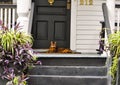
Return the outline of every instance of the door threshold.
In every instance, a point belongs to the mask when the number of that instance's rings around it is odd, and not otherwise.
[[[75,57],[73,58],[78,57],[76,58],[80,57],[84,57],[85,59],[85,57],[92,58],[96,58],[94,57],[98,58],[102,58],[100,57],[104,58],[107,56],[102,56],[96,53],[82,53],[78,52],[74,53],[48,53],[46,52],[50,49],[33,49],[34,51],[34,55],[37,57],[61,57],[61,58],[65,57],[63,58],[67,57],[65,58],[70,57],[68,58],[72,57],[71,58]]]
[[[48,53],[46,52],[50,49],[33,49],[34,51],[34,55],[39,58],[40,57],[61,57],[61,58],[65,57],[63,58],[67,57],[65,58],[70,57],[72,58],[75,57],[73,58],[78,57],[76,58],[80,57],[84,57],[85,59],[85,57],[92,58],[104,58],[108,56],[101,56],[100,54],[94,53],[83,53],[79,52],[73,53]]]
[[[74,51],[71,53],[61,53],[57,52],[53,53],[48,53],[48,50],[50,49],[33,49],[33,52],[36,54],[81,54],[81,52],[74,52]]]
[[[35,53],[36,52],[46,52],[50,49],[33,49]]]
[[[37,54],[33,54],[38,58],[42,57],[44,58],[48,57],[46,58],[54,58],[52,57],[61,58],[106,58],[106,56],[102,56],[97,54],[72,54],[68,53],[64,54],[56,53],[50,53],[52,54],[48,53],[41,53]]]
[[[36,54],[47,53],[49,49],[33,49],[33,52]]]

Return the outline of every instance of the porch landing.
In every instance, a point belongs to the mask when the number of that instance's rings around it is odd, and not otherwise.
[[[74,58],[72,57],[76,58],[80,58],[78,57],[83,58],[81,57],[88,58],[86,57],[91,58],[106,58],[108,56],[102,56],[98,54],[93,53],[95,54],[92,53],[88,53],[76,54],[72,54],[68,53],[68,54],[54,53],[38,53],[33,55],[35,55],[35,56],[39,58],[40,57],[61,57],[62,58],[67,57],[65,58],[69,57]]]
[[[45,58],[43,57],[58,57],[65,58],[63,57],[67,58],[67,57],[71,58],[69,57],[74,58],[72,57],[77,58],[83,58],[81,57],[88,58],[105,58],[108,56],[97,54],[97,50],[96,53],[84,53],[78,52],[71,54],[73,53],[44,53],[48,51],[48,49],[34,49],[34,53],[35,51],[34,55],[39,58],[41,57]]]

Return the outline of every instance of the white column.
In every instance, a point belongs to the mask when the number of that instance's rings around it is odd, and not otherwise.
[[[31,5],[31,0],[24,0],[20,1],[22,0],[17,0],[17,10],[18,16],[17,23],[20,23],[20,26],[22,26],[22,30],[20,31],[23,31],[27,33],[28,33],[29,21],[29,17],[28,16]]]
[[[107,3],[109,18],[111,30],[112,33],[114,33],[115,25],[114,26],[115,22],[115,0],[107,0],[106,4]]]

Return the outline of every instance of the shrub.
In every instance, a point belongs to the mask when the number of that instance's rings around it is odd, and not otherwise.
[[[15,29],[10,29],[4,26],[3,25],[1,21],[0,22],[0,28],[1,26],[0,35],[0,66],[1,70],[0,71],[0,75],[2,79],[7,79],[9,82],[6,84],[12,83],[12,85],[25,85],[27,84],[26,80],[28,79],[27,74],[27,72],[28,68],[32,66],[32,61],[33,63],[36,59],[34,55],[33,57],[33,53],[32,48],[31,49],[33,39],[31,35],[23,32],[20,32],[19,28],[19,24],[18,24],[13,28]]]

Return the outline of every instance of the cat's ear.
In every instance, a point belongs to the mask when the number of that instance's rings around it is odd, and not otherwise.
[[[54,45],[56,45],[56,42],[54,42]]]
[[[53,43],[53,41],[51,41],[51,46]]]

